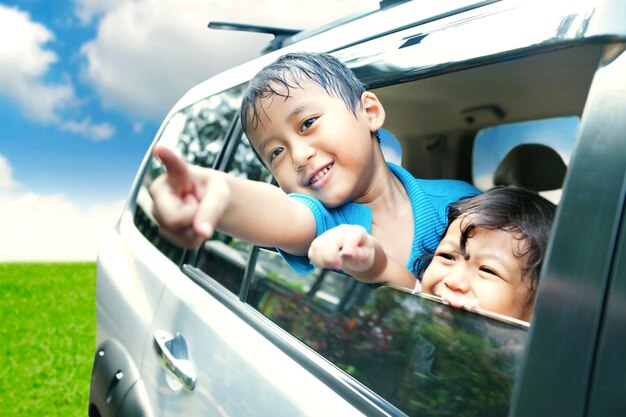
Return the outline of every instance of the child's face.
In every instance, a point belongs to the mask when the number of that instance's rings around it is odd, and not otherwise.
[[[526,245],[525,241],[517,240],[510,232],[480,228],[476,228],[473,235],[466,242],[466,259],[460,252],[461,232],[461,218],[451,223],[446,234],[438,246],[432,261],[422,277],[422,291],[441,297],[454,305],[465,305],[472,300],[477,300],[479,308],[523,320],[529,321],[532,313],[532,306],[528,302],[530,279],[524,279],[522,269],[527,259],[515,256]]]
[[[301,82],[302,88],[290,89],[288,99],[276,95],[260,101],[260,121],[249,133],[250,142],[261,156],[283,190],[288,193],[296,192],[311,195],[328,207],[335,207],[347,201],[352,201],[365,194],[377,167],[375,147],[379,146],[370,133],[381,127],[385,112],[374,94],[367,92],[362,95],[362,105],[357,105],[356,117],[342,100],[328,94],[323,88],[312,82]]]

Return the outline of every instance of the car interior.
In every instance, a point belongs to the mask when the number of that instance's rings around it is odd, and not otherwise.
[[[512,59],[488,65],[374,89],[386,110],[387,117],[385,125],[397,138],[402,146],[402,164],[418,178],[455,178],[471,182],[483,189],[473,178],[472,151],[480,130],[494,126],[519,122],[581,115],[590,85],[600,57],[601,47],[594,45],[583,45],[575,47]],[[497,173],[497,183],[501,185],[524,185],[537,190],[552,189],[554,180],[562,184],[564,172],[552,164],[556,162],[549,154],[549,150],[526,146],[515,151]],[[525,177],[539,175],[517,166],[516,176],[510,173],[510,164],[527,165],[528,157],[533,159],[532,168],[543,175],[549,171],[552,180]],[[539,138],[544,145],[550,147],[550,137]]]

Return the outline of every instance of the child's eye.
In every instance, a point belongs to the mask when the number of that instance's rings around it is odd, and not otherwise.
[[[439,252],[435,253],[435,256],[441,258],[445,260],[452,261],[454,260],[454,255],[450,253],[446,252]]]
[[[277,147],[272,150],[269,156],[269,162],[272,163],[276,157],[277,158],[284,150],[284,148],[282,147]]]
[[[497,277],[498,277],[499,279],[500,275],[497,271],[490,267],[486,266],[482,266],[481,268],[480,266],[480,271],[481,271],[492,276]]]
[[[316,117],[311,117],[306,119],[305,119],[302,124],[300,130],[300,132],[303,132],[310,128],[317,119]]]

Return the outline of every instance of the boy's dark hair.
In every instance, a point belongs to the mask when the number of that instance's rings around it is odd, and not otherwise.
[[[290,94],[290,89],[301,88],[302,81],[309,80],[319,85],[330,95],[341,99],[356,116],[357,105],[365,89],[364,84],[358,80],[352,71],[336,58],[326,53],[315,53],[301,52],[287,54],[280,57],[275,61],[261,70],[250,82],[244,94],[241,106],[240,113],[243,130],[247,134],[250,126],[258,127],[261,109],[259,105],[259,100],[277,96],[288,98]]]
[[[461,217],[461,240],[460,245],[461,253],[466,256],[465,252],[468,239],[472,237],[477,228],[483,228],[491,230],[501,230],[511,233],[517,240],[526,242],[526,250],[513,254],[520,258],[527,257],[527,262],[522,271],[524,277],[530,278],[529,303],[533,300],[537,287],[539,276],[545,255],[556,207],[554,204],[534,192],[516,187],[510,186],[493,188],[480,195],[463,199],[450,205],[448,211],[448,227],[455,220]],[[429,260],[418,260],[418,276],[422,276],[432,256]]]

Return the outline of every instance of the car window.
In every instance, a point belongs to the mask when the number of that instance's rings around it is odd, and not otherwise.
[[[290,270],[277,253],[260,249],[253,279],[247,302],[271,320],[389,402],[410,415],[450,416],[467,415],[506,416],[510,395],[527,335],[527,327],[519,323],[508,323],[451,307],[417,295],[390,288],[374,289],[343,274],[319,269],[308,275],[299,275]]]
[[[516,185],[535,191],[557,204],[560,199],[562,185],[575,140],[580,119],[576,116],[571,116],[497,125],[483,129],[477,133],[473,149],[473,183],[483,191],[498,185]]]
[[[227,134],[237,114],[243,86],[239,86],[219,94],[209,97],[190,106],[172,115],[165,125],[159,138],[158,143],[175,149],[187,162],[196,165],[211,167],[215,164],[224,146]],[[184,254],[184,250],[167,241],[159,235],[157,225],[151,214],[152,202],[148,189],[153,180],[163,172],[163,165],[155,158],[149,158],[137,196],[137,205],[134,218],[135,225],[148,240],[175,263],[180,263]]]
[[[249,242],[229,236],[223,233],[217,232],[212,238],[204,243],[198,253],[197,267],[231,291],[238,294],[241,288],[244,273],[252,246]],[[238,144],[227,164],[225,171],[237,177],[270,183],[272,177],[268,170],[255,156],[245,134],[242,135]]]

